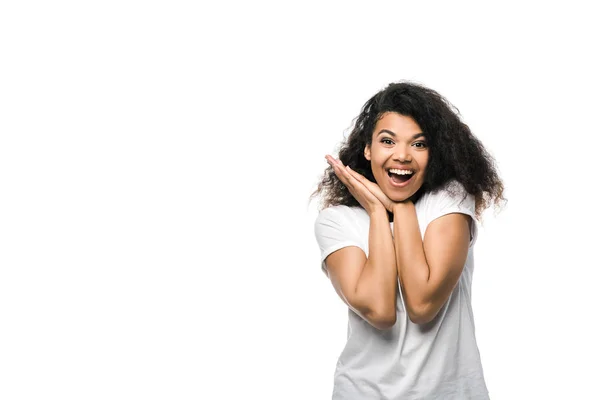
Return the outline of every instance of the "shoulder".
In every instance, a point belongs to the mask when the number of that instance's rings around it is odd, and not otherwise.
[[[331,206],[319,211],[315,223],[319,223],[330,220],[337,221],[343,221],[352,220],[358,217],[362,214],[366,214],[365,210],[360,207],[352,207],[344,205],[334,205],[336,206]]]
[[[468,193],[463,185],[456,180],[451,180],[438,189],[437,190],[425,193],[419,201],[419,203],[427,209],[436,208],[444,208],[449,207],[470,210],[474,213],[475,209],[475,198],[472,194]]]
[[[361,236],[365,226],[368,226],[369,217],[365,210],[361,207],[352,207],[344,205],[331,206],[320,211],[314,223],[314,230],[317,237],[321,237],[326,239],[339,238],[351,236],[357,239]]]
[[[420,214],[420,220],[425,228],[432,222],[437,219],[448,214],[455,213],[465,214],[471,218],[470,228],[471,234],[470,246],[473,245],[477,236],[476,209],[475,199],[474,195],[468,193],[464,187],[460,182],[454,180],[449,182],[436,191],[427,193],[421,199],[423,202],[419,205],[418,214]]]
[[[364,225],[363,218],[368,218],[367,214],[361,207],[351,207],[343,205],[339,205],[326,208],[320,211],[314,223],[314,234],[321,250],[322,263],[326,257],[334,251],[347,246],[356,246],[364,250]],[[365,216],[361,218],[361,209]]]

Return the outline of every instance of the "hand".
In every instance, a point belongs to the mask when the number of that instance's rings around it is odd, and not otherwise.
[[[380,209],[387,208],[382,202],[362,181],[366,181],[372,184],[370,181],[348,168],[347,168],[339,161],[330,156],[326,156],[327,161],[332,167],[337,177],[348,189],[353,196],[361,205],[365,209],[369,215]],[[382,195],[386,197],[377,185],[375,185]],[[357,174],[362,180],[356,179]]]
[[[347,169],[351,176],[352,176],[361,183],[380,201],[387,211],[392,212],[395,205],[400,204],[392,200],[382,191],[379,185],[369,180],[365,177],[357,172],[353,170],[347,165]]]

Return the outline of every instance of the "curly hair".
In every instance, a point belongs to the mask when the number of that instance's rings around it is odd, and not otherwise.
[[[436,91],[412,82],[403,81],[390,84],[367,101],[355,121],[351,132],[346,141],[341,144],[338,157],[344,165],[348,165],[371,181],[376,183],[370,163],[364,156],[365,145],[371,145],[373,131],[378,120],[387,112],[393,112],[410,117],[417,123],[425,135],[429,149],[429,160],[425,172],[424,183],[412,199],[416,202],[425,192],[435,192],[454,180],[460,182],[467,193],[474,195],[476,206],[476,216],[479,220],[483,211],[493,203],[496,207],[507,200],[503,197],[504,185],[497,172],[494,159],[486,150],[483,145],[471,132],[468,126],[462,122],[458,110]],[[310,198],[319,195],[323,198],[321,209],[336,205],[361,206],[336,175],[332,167],[328,166],[316,190],[311,194]]]

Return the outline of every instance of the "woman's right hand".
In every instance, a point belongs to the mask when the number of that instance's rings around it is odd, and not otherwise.
[[[337,177],[348,189],[353,196],[367,212],[370,215],[378,211],[385,211],[386,209],[382,202],[362,183],[349,173],[349,172],[341,162],[326,154],[326,160],[332,167]]]

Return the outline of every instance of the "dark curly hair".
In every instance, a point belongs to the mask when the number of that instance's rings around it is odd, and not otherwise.
[[[459,111],[436,91],[415,83],[403,81],[390,84],[367,101],[355,121],[352,131],[339,150],[339,158],[344,165],[348,165],[371,181],[376,183],[371,168],[370,162],[364,156],[364,149],[367,144],[371,145],[373,131],[378,120],[387,112],[394,112],[413,118],[425,135],[429,149],[429,158],[423,185],[412,198],[415,202],[424,193],[437,191],[451,181],[455,180],[462,184],[467,193],[474,195],[476,206],[476,216],[479,220],[483,211],[493,203],[497,206],[507,200],[503,197],[504,185],[497,173],[494,159],[486,150],[483,145],[471,132],[468,126],[461,121]],[[311,194],[310,198],[320,194],[323,198],[321,209],[336,205],[361,206],[337,177],[332,167],[328,166],[316,190]]]

